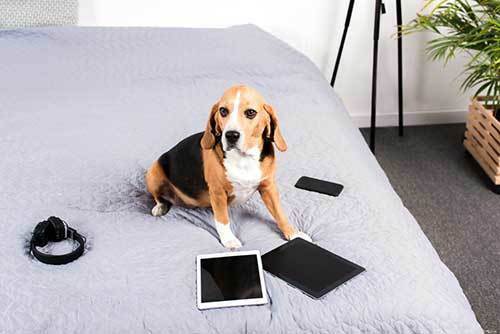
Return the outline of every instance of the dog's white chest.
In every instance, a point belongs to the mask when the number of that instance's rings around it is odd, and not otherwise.
[[[226,171],[226,175],[233,188],[233,193],[234,199],[231,204],[241,204],[247,201],[254,193],[257,189],[262,179],[262,173],[260,167],[260,163],[258,155],[244,155],[236,150],[228,151],[224,160],[224,164]]]

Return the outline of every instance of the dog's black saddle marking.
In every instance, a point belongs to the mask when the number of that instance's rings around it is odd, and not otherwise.
[[[208,187],[204,177],[202,153],[200,143],[202,137],[204,133],[200,132],[184,139],[167,152],[162,155],[158,160],[166,175],[172,184],[185,194],[192,198],[196,198],[202,193],[208,190]]]

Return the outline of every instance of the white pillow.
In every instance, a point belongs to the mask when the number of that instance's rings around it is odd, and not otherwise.
[[[78,23],[78,0],[0,0],[0,28],[15,28],[39,26],[66,25],[72,25]]]

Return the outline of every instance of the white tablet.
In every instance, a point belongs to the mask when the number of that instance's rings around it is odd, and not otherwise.
[[[266,304],[268,302],[260,253],[259,251],[242,251],[238,252],[233,252],[202,255],[197,256],[197,305],[199,309],[204,309],[237,306]]]

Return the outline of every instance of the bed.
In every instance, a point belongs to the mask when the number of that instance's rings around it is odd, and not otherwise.
[[[0,177],[0,333],[428,333],[483,333],[454,275],[445,266],[411,214],[405,208],[348,115],[342,103],[315,66],[306,57],[252,24],[221,29],[57,27],[0,31]],[[145,191],[144,172],[153,160],[184,137],[203,130],[211,106],[225,88],[240,82],[257,88],[277,110],[289,150],[279,154],[277,179],[283,204],[291,222],[310,235],[315,243],[366,268],[365,272],[317,301],[266,273],[265,278],[270,301],[267,305],[200,311],[196,308],[195,255],[225,251],[217,239],[210,210],[174,208],[165,216],[157,219],[149,214],[153,203]],[[75,262],[61,266],[49,266],[36,261],[28,253],[27,244],[35,224],[53,214],[62,217],[88,238],[85,254]],[[285,243],[257,194],[246,204],[230,209],[233,228],[243,244],[243,250],[268,251]],[[342,196],[334,198],[293,188],[295,181],[303,175],[336,181],[346,185]]]

